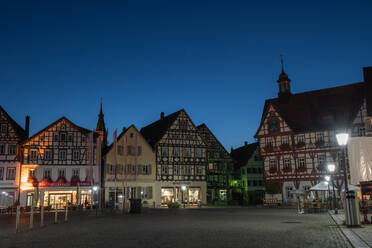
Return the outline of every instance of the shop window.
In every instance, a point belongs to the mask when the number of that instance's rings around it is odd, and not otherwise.
[[[14,155],[15,153],[16,155],[16,145],[15,144],[12,144],[8,145],[8,154]]]
[[[4,174],[4,168],[2,167],[0,167],[0,180],[3,180]]]
[[[14,180],[15,178],[16,172],[16,168],[12,167],[11,168],[7,168],[7,180]]]
[[[28,171],[28,175],[30,178],[34,178],[35,176],[35,169],[31,169]]]

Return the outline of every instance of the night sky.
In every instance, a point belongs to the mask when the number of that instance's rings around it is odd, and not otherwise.
[[[3,1],[0,5],[0,104],[23,127],[25,114],[31,115],[31,135],[64,115],[78,125],[91,129],[95,128],[101,96],[110,140],[114,129],[133,124],[140,128],[158,119],[162,110],[166,115],[183,108],[187,111],[196,125],[205,122],[227,149],[243,145],[244,141],[252,142],[259,124],[265,99],[276,97],[278,89],[276,81],[280,72],[280,54],[284,54],[285,69],[291,80],[292,93],[363,81],[362,66],[372,66],[372,1],[200,1],[147,1],[143,0],[113,1]]]

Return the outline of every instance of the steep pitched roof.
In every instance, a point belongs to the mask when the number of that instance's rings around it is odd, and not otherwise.
[[[180,110],[162,118],[159,120],[152,123],[147,126],[143,127],[140,131],[140,132],[145,138],[148,143],[153,147],[155,147],[156,143],[163,137],[166,132],[174,122],[177,118],[181,111],[185,111],[182,109]]]
[[[230,154],[230,156],[234,159],[236,168],[239,168],[246,165],[248,161],[252,156],[258,147],[258,142],[253,143],[249,144],[248,144],[238,148],[232,150]]]
[[[32,139],[48,129],[56,124],[61,121],[64,120],[69,123],[73,126],[79,130],[84,133],[89,133],[93,131],[79,126],[78,126],[68,119],[66,117],[62,116],[62,117],[52,123],[43,129],[33,135],[24,142],[25,143],[30,140],[32,140]],[[95,131],[94,134],[94,138],[97,138],[99,136]]]
[[[273,106],[279,114],[294,132],[302,132],[324,130],[332,128],[336,129],[349,127],[356,116],[363,102],[366,83],[355,83],[352,84],[336,87],[294,94],[290,95],[288,101],[283,101],[279,98],[275,98],[266,100],[260,126],[261,127],[270,106]]]
[[[208,132],[217,142],[223,149],[227,154],[229,154],[226,150],[225,148],[215,136],[208,127],[205,123],[204,123],[200,124],[200,125],[196,127],[199,132],[200,135],[204,141],[204,142],[207,146],[212,145],[207,142],[208,140],[204,139],[207,137],[204,137],[200,131],[203,129],[207,130]]]
[[[21,141],[25,140],[27,137],[26,131],[14,120],[13,120],[7,112],[3,109],[1,105],[0,106],[0,112],[2,112],[6,117],[10,123],[13,127],[18,136]]]
[[[99,117],[97,123],[96,127],[96,131],[104,131],[105,133],[106,129],[104,120],[104,116],[102,108],[102,102],[100,105],[100,112],[98,116]]]

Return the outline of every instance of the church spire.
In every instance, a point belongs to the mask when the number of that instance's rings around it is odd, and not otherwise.
[[[278,97],[281,99],[288,99],[291,94],[290,85],[290,81],[291,81],[286,73],[285,74],[284,67],[284,62],[283,55],[280,55],[281,59],[281,65],[282,69],[278,80],[277,80],[279,88]]]
[[[96,127],[96,131],[101,137],[101,142],[103,146],[106,146],[107,144],[107,133],[104,120],[104,117],[102,105],[102,98],[101,96],[100,105],[100,111],[98,117],[98,119]]]

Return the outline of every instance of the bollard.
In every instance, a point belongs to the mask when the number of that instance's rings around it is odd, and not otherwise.
[[[40,226],[43,227],[44,225],[44,208],[43,204],[40,208]]]
[[[16,232],[20,231],[19,230],[20,215],[20,207],[19,204],[16,208]]]
[[[33,222],[34,208],[33,203],[31,206],[30,222],[29,228],[32,229],[33,227]]]
[[[56,203],[55,215],[54,224],[57,224],[58,222],[58,206]]]
[[[65,215],[65,222],[69,221],[68,220],[68,204],[66,204]]]

